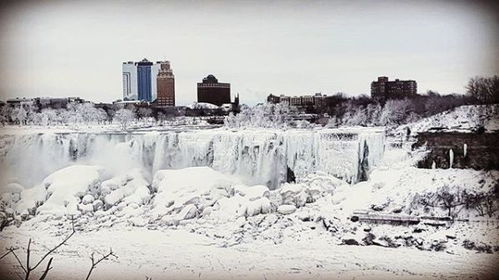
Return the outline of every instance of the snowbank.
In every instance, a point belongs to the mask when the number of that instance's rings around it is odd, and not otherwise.
[[[21,194],[21,200],[17,207],[17,212],[25,214],[32,213],[36,210],[37,213],[62,215],[67,214],[77,214],[79,201],[88,193],[97,194],[100,190],[100,183],[109,177],[105,170],[101,167],[97,166],[73,165],[59,170],[46,177],[41,184],[30,189],[24,190]]]
[[[448,215],[446,211],[437,207],[430,209],[430,212],[425,212],[422,206],[414,203],[416,198],[421,195],[427,193],[434,193],[445,187],[448,187],[456,191],[466,189],[470,191],[487,192],[493,190],[499,179],[499,171],[479,171],[467,169],[447,169],[443,170],[431,169],[420,169],[413,167],[395,169],[379,169],[372,172],[369,182],[361,182],[355,185],[343,185],[337,189],[333,198],[334,208],[340,210],[345,215],[351,215],[353,211],[361,209],[382,211],[385,212],[403,212],[407,214],[418,215],[445,216]],[[477,213],[471,210],[464,209],[458,213],[460,218],[469,218],[477,216]]]
[[[187,108],[194,109],[218,109],[220,108],[216,105],[210,103],[200,102],[193,102],[193,103],[186,106]]]

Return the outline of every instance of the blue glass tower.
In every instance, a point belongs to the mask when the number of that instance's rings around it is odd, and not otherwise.
[[[152,68],[153,63],[144,58],[143,60],[137,63],[137,71],[138,93],[138,100],[142,100],[151,102],[152,101],[152,97],[151,74],[151,66]]]

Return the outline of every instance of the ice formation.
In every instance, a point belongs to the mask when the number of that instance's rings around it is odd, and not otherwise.
[[[17,182],[28,187],[38,184],[49,174],[61,168],[74,164],[101,165],[115,174],[135,168],[145,171],[149,180],[157,170],[204,166],[208,166],[221,172],[240,176],[247,185],[264,184],[273,189],[285,182],[288,168],[299,178],[310,172],[321,171],[354,183],[364,177],[369,169],[378,164],[384,152],[384,130],[379,128],[343,128],[320,130],[303,129],[281,130],[260,129],[250,130],[234,130],[214,129],[210,130],[121,133],[32,133],[0,135],[0,163],[5,175],[2,184]]]
[[[454,159],[454,153],[452,149],[450,149],[449,152],[449,168],[452,168]]]

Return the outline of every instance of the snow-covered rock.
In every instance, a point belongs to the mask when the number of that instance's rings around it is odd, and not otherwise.
[[[235,192],[240,194],[248,199],[248,200],[253,201],[264,197],[268,198],[269,196],[269,189],[267,186],[263,185],[248,186],[242,185],[238,185],[240,186],[235,186],[234,189]]]
[[[177,170],[159,170],[154,176],[152,187],[156,194],[152,202],[152,215],[164,215],[170,212],[174,209],[183,208],[184,205],[194,204],[201,209],[214,204],[216,200],[224,196],[228,197],[233,190],[233,186],[241,184],[240,180],[232,176],[223,174],[208,167],[193,167]]]
[[[296,211],[296,207],[295,205],[291,205],[283,204],[284,205],[280,205],[277,209],[278,212],[285,215],[293,213]]]
[[[197,214],[198,210],[196,206],[192,204],[188,204],[190,205],[187,205],[179,212],[177,216],[177,220],[184,220],[191,219],[197,216]]]
[[[254,216],[260,214],[265,214],[270,212],[271,210],[271,204],[269,199],[265,197],[262,197],[257,199],[246,202],[246,210],[245,212],[246,216]]]
[[[53,173],[43,180],[42,184],[31,189],[26,190],[21,193],[22,199],[18,206],[18,211],[22,212],[24,210],[36,208],[37,205],[42,204],[35,210],[40,213],[47,213],[59,215],[68,214],[75,214],[78,210],[78,206],[80,199],[88,193],[93,194],[97,194],[100,190],[100,183],[109,176],[104,168],[97,166],[79,165],[75,165],[64,168]]]
[[[85,195],[82,199],[82,203],[86,205],[89,204],[93,203],[94,199],[94,196],[90,195],[92,194],[89,194]]]
[[[86,213],[90,213],[94,211],[94,208],[92,204],[80,204],[78,205],[78,209],[81,213],[85,214]]]
[[[125,202],[124,206],[134,203],[138,205],[143,205],[149,202],[151,196],[149,188],[148,189],[149,184],[145,178],[143,172],[138,169],[133,169],[126,173],[115,177],[102,183],[102,194],[107,207],[111,207],[112,205],[116,205],[121,202]]]
[[[330,175],[320,172],[315,173],[312,173],[303,178],[298,183],[288,183],[283,185],[279,190],[283,204],[295,205],[297,207],[302,207],[307,203],[311,203],[315,201],[326,194],[332,194],[337,187],[347,184],[345,181],[336,178]]]

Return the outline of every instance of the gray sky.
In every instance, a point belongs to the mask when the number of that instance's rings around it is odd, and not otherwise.
[[[176,95],[179,106],[196,100],[196,83],[211,72],[222,82],[231,82],[232,96],[239,91],[243,103],[252,104],[263,101],[269,93],[292,95],[311,94],[317,92],[331,94],[341,91],[351,95],[369,93],[370,82],[380,75],[403,79],[415,79],[418,83],[418,91],[436,90],[442,93],[463,92],[467,80],[472,76],[497,74],[499,62],[498,13],[491,5],[477,2],[443,1],[318,1],[146,1],[98,1],[93,2],[31,1],[18,4],[0,4],[0,56],[2,63],[0,74],[1,99],[17,96],[76,96],[95,101],[111,101],[122,97],[121,62],[131,60],[170,60],[176,77]]]

